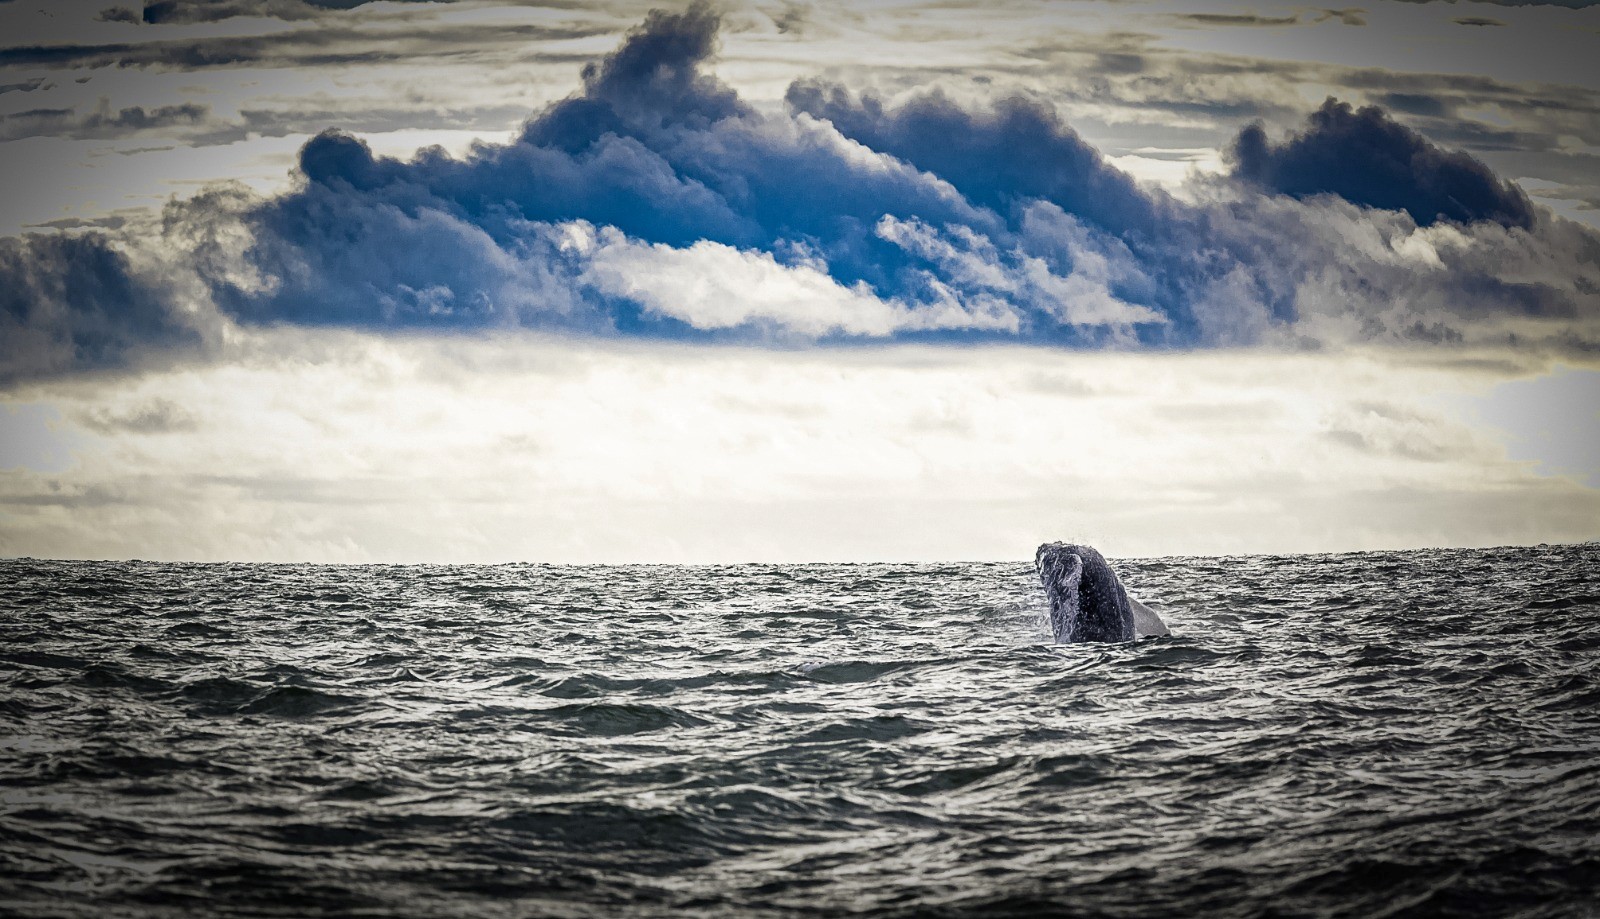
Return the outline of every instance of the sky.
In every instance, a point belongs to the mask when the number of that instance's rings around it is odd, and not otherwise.
[[[212,561],[672,563],[1025,560],[1042,541],[1091,543],[1111,557],[1320,552],[1600,539],[1600,27],[1600,6],[1586,2],[1365,1],[1348,7],[1164,0],[639,3],[494,0],[0,0],[0,555]]]

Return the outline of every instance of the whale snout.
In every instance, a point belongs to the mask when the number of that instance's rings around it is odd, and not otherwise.
[[[1069,544],[1056,542],[1043,544],[1036,549],[1035,562],[1036,570],[1042,571],[1047,567],[1058,566],[1064,563],[1069,557],[1076,558],[1081,563],[1083,559],[1081,554],[1075,550],[1079,547]]]
[[[1036,551],[1035,562],[1037,572],[1049,602],[1050,622],[1058,642],[1099,641],[1129,641],[1141,634],[1167,634],[1155,613],[1140,605],[1138,610],[1110,565],[1098,551],[1088,546],[1057,542],[1040,545]]]
[[[1042,581],[1048,584],[1063,584],[1069,581],[1076,581],[1081,575],[1085,562],[1084,556],[1074,551],[1072,547],[1061,544],[1046,544],[1037,549],[1035,562],[1036,570]]]

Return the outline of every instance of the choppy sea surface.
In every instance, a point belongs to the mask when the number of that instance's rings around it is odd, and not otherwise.
[[[1600,916],[1600,545],[1483,550],[1112,561],[1133,593],[1162,612],[1173,634],[1122,645],[1053,645],[1031,564],[660,567],[214,565],[0,561],[0,912],[30,916],[1113,916]]]

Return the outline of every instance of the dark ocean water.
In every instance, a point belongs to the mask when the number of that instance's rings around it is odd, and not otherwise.
[[[189,565],[2,561],[0,572],[0,912],[33,916],[712,916],[913,915],[1256,916],[1600,916],[1600,545],[1527,549],[1113,561],[1132,591],[1162,612],[1174,634],[1131,644],[1053,646],[1042,622],[1043,596],[1029,564],[675,567]]]

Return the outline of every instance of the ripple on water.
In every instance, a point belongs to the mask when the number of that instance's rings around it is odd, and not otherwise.
[[[1133,592],[1160,607],[1174,633],[1131,645],[1057,647],[1048,642],[1037,585],[1027,564],[650,567],[185,565],[0,561],[0,903],[22,915],[766,915],[1592,915],[1600,913],[1600,667],[1600,547],[1579,547],[1116,562]]]

